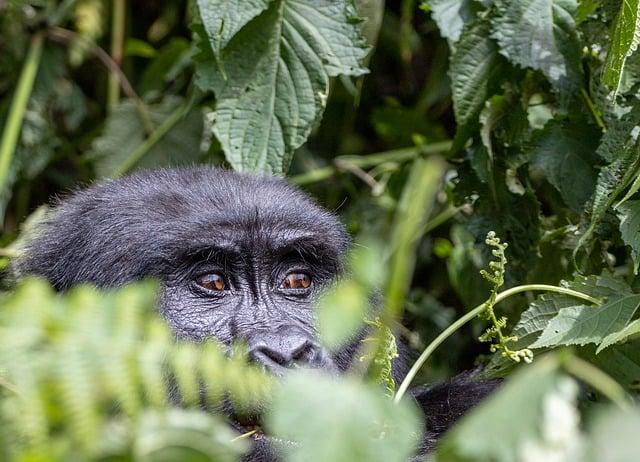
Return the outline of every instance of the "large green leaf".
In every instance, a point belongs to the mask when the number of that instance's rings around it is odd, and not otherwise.
[[[537,361],[532,365],[520,370],[497,392],[460,421],[441,442],[438,453],[438,462],[509,462],[527,460],[538,461],[541,454],[561,454],[567,457],[558,460],[579,460],[576,443],[580,436],[578,411],[574,408],[578,389],[575,382],[559,373],[556,357],[548,357]]]
[[[629,462],[636,461],[640,452],[640,440],[638,436],[640,432],[640,411],[637,407],[625,410],[611,407],[598,415],[591,429],[587,462]]]
[[[220,57],[221,51],[238,32],[250,21],[267,9],[271,0],[197,0],[197,3],[200,16],[212,49],[216,57]]]
[[[625,0],[621,2],[620,11],[614,24],[610,40],[610,44],[605,64],[603,70],[602,81],[616,93],[618,92],[626,60],[637,48],[640,41],[640,2],[637,0]]]
[[[432,17],[436,22],[442,36],[445,37],[453,42],[457,42],[461,34],[464,25],[473,19],[478,5],[472,0],[428,0],[422,3],[429,6],[432,11]]]
[[[359,31],[359,22],[350,1],[277,0],[271,2],[268,9],[241,28],[228,42],[222,52],[217,66],[206,28],[195,24],[193,28],[200,36],[199,46],[201,51],[197,58],[197,83],[202,89],[214,91],[217,101],[215,110],[212,114],[214,133],[222,145],[227,159],[234,168],[241,171],[257,171],[281,174],[288,169],[294,150],[303,144],[325,107],[329,89],[329,77],[340,75],[360,75],[368,72],[360,64],[368,51]]]
[[[640,200],[628,201],[617,207],[617,214],[620,221],[620,232],[623,240],[631,249],[631,255],[634,265],[634,273],[637,274],[640,263]]]
[[[606,336],[623,328],[631,318],[640,304],[640,295],[635,294],[616,298],[599,307],[594,307],[578,305],[560,309],[557,315],[548,324],[537,341],[530,345],[531,348],[553,347],[560,345],[584,345],[588,343],[600,344]]]
[[[640,335],[640,320],[636,319],[628,324],[622,329],[616,332],[614,332],[605,337],[602,342],[598,347],[595,353],[599,353],[610,346],[617,343],[622,343],[627,341],[632,338]]]
[[[457,124],[456,144],[460,146],[464,143],[478,123],[478,117],[495,83],[493,77],[501,71],[501,61],[496,44],[489,36],[490,29],[487,20],[478,19],[465,27],[456,46],[456,50],[452,57],[449,74],[451,81],[453,106]]]
[[[533,139],[531,149],[531,165],[541,169],[550,183],[559,191],[567,205],[578,212],[582,211],[585,203],[591,195],[595,186],[597,176],[593,166],[595,159],[595,146],[591,137],[593,132],[588,130],[588,126],[551,121]]]
[[[563,101],[571,98],[580,83],[579,51],[573,17],[578,3],[574,0],[496,0],[497,15],[493,22],[493,36],[500,44],[500,52],[512,62],[521,66],[542,71],[552,84]]]
[[[308,372],[299,372],[290,375],[276,392],[271,413],[267,417],[266,423],[270,433],[287,441],[297,442],[285,448],[287,462],[323,462],[328,461],[345,462],[360,461],[399,462],[408,460],[415,450],[420,438],[420,421],[414,407],[406,400],[396,405],[376,387],[369,386],[351,377],[341,380]]]

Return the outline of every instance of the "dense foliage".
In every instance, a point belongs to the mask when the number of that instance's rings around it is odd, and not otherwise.
[[[440,379],[480,364],[484,375],[507,377],[505,387],[451,430],[434,457],[441,461],[632,461],[639,455],[640,411],[635,404],[640,383],[640,150],[640,20],[640,1],[631,0],[442,0],[387,2],[376,0],[281,0],[132,2],[92,0],[0,0],[0,213],[3,225],[0,254],[6,278],[0,313],[0,459],[5,460],[175,460],[234,460],[247,446],[214,413],[195,410],[200,380],[205,383],[212,408],[224,392],[248,409],[267,396],[272,403],[264,425],[282,440],[289,460],[406,460],[418,443],[420,428],[415,410],[403,396],[409,385]],[[28,281],[10,289],[10,263],[44,211],[40,207],[49,197],[93,180],[120,176],[134,169],[197,163],[286,176],[340,214],[359,244],[350,261],[350,274],[318,306],[321,335],[328,345],[338,345],[365,321],[378,333],[363,342],[361,368],[340,381],[299,373],[279,384],[245,364],[241,349],[228,361],[216,346],[176,343],[152,312],[153,287],[143,284],[105,295],[85,287],[59,297],[40,281]],[[403,385],[390,381],[389,364],[395,353],[394,334],[405,338],[421,354]],[[376,289],[384,294],[385,311],[377,319],[365,319],[369,294]],[[184,405],[176,410],[167,399],[167,380]]]

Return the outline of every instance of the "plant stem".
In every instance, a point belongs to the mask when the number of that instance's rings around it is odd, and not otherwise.
[[[114,173],[116,177],[121,176],[130,170],[152,149],[155,144],[175,126],[188,112],[192,106],[191,101],[186,101],[176,108],[141,144],[136,147]]]
[[[0,143],[0,187],[4,187],[12,161],[17,144],[27,106],[30,98],[40,61],[43,46],[44,36],[44,32],[38,32],[32,37],[29,50],[21,71],[17,86],[6,121]]]
[[[598,126],[599,126],[603,133],[607,131],[607,129],[598,109],[594,104],[587,92],[584,88],[581,88],[581,95],[594,118]]]
[[[417,373],[426,361],[437,348],[442,343],[456,331],[468,322],[480,314],[485,310],[485,301],[461,317],[452,324],[433,340],[426,348],[410,369],[399,388],[394,398],[394,402],[399,402],[411,383]],[[559,293],[571,296],[585,300],[597,305],[601,305],[601,301],[586,294],[567,288],[542,284],[531,284],[513,287],[498,294],[495,299],[495,304],[513,295],[524,292],[531,291],[542,291]]]
[[[441,153],[449,150],[451,146],[451,141],[442,141],[431,144],[416,146],[360,156],[350,155],[339,156],[335,158],[334,165],[320,168],[301,174],[289,178],[290,181],[299,185],[309,184],[326,180],[342,170],[336,163],[346,162],[362,169],[372,167],[387,162],[392,162],[403,163],[414,159],[419,156],[430,154]]]
[[[113,0],[112,28],[111,31],[111,57],[118,67],[122,68],[123,49],[125,30],[125,0]],[[120,92],[120,76],[112,70],[109,75],[108,82],[107,102],[109,107],[113,107],[119,102]]]
[[[576,356],[569,356],[564,361],[564,366],[568,372],[586,383],[606,397],[622,409],[628,409],[629,405],[624,388],[617,382],[607,374],[598,368],[586,361]]]

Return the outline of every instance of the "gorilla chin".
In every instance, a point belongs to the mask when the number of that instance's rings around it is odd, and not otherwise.
[[[45,220],[37,236],[28,243],[24,255],[14,264],[18,275],[37,275],[45,278],[58,290],[63,291],[78,283],[91,283],[99,287],[113,287],[150,277],[160,280],[158,309],[177,337],[198,342],[212,337],[228,348],[235,342],[247,344],[249,357],[277,376],[294,367],[321,369],[333,374],[348,370],[360,343],[356,341],[337,352],[329,352],[318,342],[314,304],[322,290],[342,274],[345,255],[351,242],[343,226],[334,215],[319,206],[305,194],[280,179],[243,174],[206,167],[146,171],[92,186],[61,200]],[[492,384],[463,378],[443,386],[425,389],[414,396],[426,412],[427,449],[451,423],[491,390]],[[276,460],[263,435],[256,435],[254,451],[245,460]],[[393,377],[400,382],[406,371],[405,347],[400,344],[401,357],[394,362]],[[242,430],[251,426],[239,423]]]

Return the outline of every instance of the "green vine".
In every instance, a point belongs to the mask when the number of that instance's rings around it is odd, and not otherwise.
[[[526,348],[518,350],[512,350],[508,344],[518,340],[517,336],[508,336],[503,333],[503,329],[507,326],[507,318],[504,316],[498,318],[495,313],[494,307],[499,289],[504,285],[504,276],[506,269],[507,259],[505,255],[505,251],[509,245],[505,242],[501,242],[494,231],[490,231],[487,235],[485,242],[489,246],[493,247],[492,254],[497,260],[489,261],[489,271],[482,269],[480,273],[492,286],[491,293],[488,300],[484,304],[484,309],[480,316],[492,323],[478,339],[482,342],[491,343],[490,350],[492,353],[501,352],[501,355],[517,362],[523,361],[530,364],[533,360],[533,353],[530,349]]]

